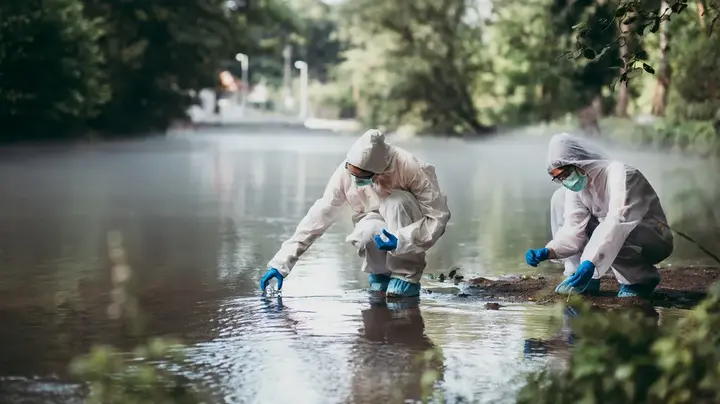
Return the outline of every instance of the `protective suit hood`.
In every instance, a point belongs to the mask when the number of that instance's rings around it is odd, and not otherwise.
[[[557,168],[569,165],[574,165],[589,173],[595,171],[595,169],[607,166],[610,162],[609,158],[603,153],[579,138],[567,133],[561,133],[552,137],[549,143],[548,154],[548,164],[547,169],[548,173]]]
[[[388,168],[391,162],[392,154],[392,147],[385,143],[385,137],[381,132],[375,129],[370,129],[363,134],[352,146],[346,157],[347,162],[363,170],[375,173],[382,173]]]

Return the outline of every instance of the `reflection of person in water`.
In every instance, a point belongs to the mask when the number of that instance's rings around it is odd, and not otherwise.
[[[415,402],[431,392],[432,384],[423,386],[423,376],[426,371],[436,375],[438,380],[442,378],[443,364],[434,344],[425,334],[424,322],[420,311],[418,299],[396,303],[383,301],[372,304],[361,312],[363,324],[360,336],[353,350],[354,365],[350,395],[356,402],[405,402],[410,399]],[[434,357],[429,355],[434,352]]]
[[[558,333],[549,340],[544,340],[535,338],[525,339],[524,352],[525,358],[529,358],[535,356],[543,356],[558,351],[567,351],[569,347],[575,344],[577,337],[572,328],[572,321],[580,314],[577,310],[570,306],[564,308],[563,324]],[[654,318],[659,321],[660,316],[656,309],[651,305],[645,305],[635,308],[641,310],[645,316]]]

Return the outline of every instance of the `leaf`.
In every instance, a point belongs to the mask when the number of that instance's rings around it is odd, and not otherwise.
[[[621,6],[617,8],[615,12],[615,17],[621,17],[626,14],[627,10],[625,6]]]
[[[633,16],[629,17],[624,21],[623,22],[624,25],[629,25],[633,23],[637,20],[637,18],[636,16]]]
[[[649,65],[645,63],[643,63],[643,69],[647,72],[651,74],[655,74],[655,70]]]
[[[593,49],[589,48],[585,48],[587,49],[583,50],[583,55],[586,59],[591,60],[595,59],[596,53]]]

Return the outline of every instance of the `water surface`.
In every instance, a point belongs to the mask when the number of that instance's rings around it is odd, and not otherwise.
[[[68,360],[100,342],[130,348],[150,335],[173,335],[189,343],[188,373],[210,392],[215,402],[274,402],[341,403],[417,400],[424,396],[422,374],[429,369],[439,373],[434,385],[449,402],[511,402],[523,374],[545,362],[545,355],[525,355],[526,339],[555,337],[548,308],[510,304],[498,311],[486,311],[481,303],[441,293],[424,296],[420,306],[372,305],[363,289],[368,285],[354,250],[343,242],[352,227],[347,213],[302,258],[285,284],[282,301],[260,299],[256,286],[266,264],[324,188],[326,182],[355,138],[336,135],[289,133],[238,134],[231,131],[207,131],[187,136],[97,145],[5,149],[0,152],[0,394],[3,402],[68,402],[78,391],[66,381]],[[399,140],[395,143],[433,163],[453,214],[447,233],[429,254],[427,273],[437,274],[458,266],[461,273],[494,276],[537,272],[523,263],[526,248],[544,246],[549,236],[549,198],[555,187],[544,172],[547,137],[519,134],[486,141],[468,141],[441,139]],[[612,154],[640,168],[658,191],[672,225],[688,232],[711,249],[720,250],[720,187],[716,179],[719,163],[667,153],[616,150]],[[133,277],[130,293],[138,297],[143,321],[139,334],[124,322],[107,318],[112,282],[106,235],[112,230],[122,234]],[[664,265],[705,265],[711,262],[692,244],[678,239],[675,254]],[[417,362],[426,350],[439,350],[440,360]],[[558,267],[543,266],[539,271],[560,271]]]

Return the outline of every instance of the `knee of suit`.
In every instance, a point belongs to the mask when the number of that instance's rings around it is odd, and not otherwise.
[[[396,215],[400,213],[406,213],[412,215],[412,213],[418,205],[418,202],[412,194],[406,191],[399,190],[395,190],[384,199],[381,205],[380,210],[381,215],[386,218],[390,215]]]
[[[674,249],[674,241],[672,235],[669,231],[665,233],[659,232],[654,228],[642,223],[631,233],[626,242],[627,243],[638,246],[642,257],[647,262],[654,265],[664,260],[670,256]]]
[[[642,246],[641,252],[642,256],[646,261],[652,265],[658,264],[669,257],[672,253],[674,249],[673,243],[665,243],[661,242],[656,244],[646,245]]]

